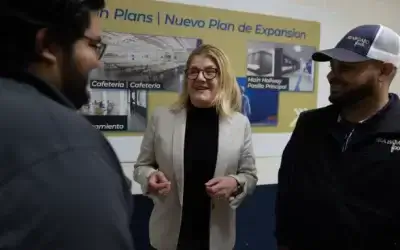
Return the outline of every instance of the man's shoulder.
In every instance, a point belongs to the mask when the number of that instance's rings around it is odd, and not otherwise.
[[[0,128],[5,129],[11,129],[14,131],[18,131],[25,130],[38,132],[43,130],[47,133],[57,133],[55,132],[65,133],[69,131],[75,131],[78,127],[81,129],[93,129],[89,122],[75,110],[73,110],[58,103],[40,94],[34,93],[15,93],[9,92],[10,96],[0,96],[0,116],[6,118],[0,124]]]
[[[29,156],[40,157],[41,154],[45,154],[51,151],[55,151],[81,146],[94,144],[93,138],[97,137],[98,133],[85,118],[80,115],[75,111],[64,106],[42,95],[36,91],[23,86],[14,88],[0,89],[0,116],[4,118],[0,124],[0,136],[2,139],[0,142],[0,148],[7,145],[10,149],[16,149],[25,154],[28,161]]]
[[[334,119],[336,119],[338,115],[338,111],[336,107],[332,105],[328,106],[304,111],[299,115],[299,121],[304,122],[309,122],[318,121],[325,122]]]

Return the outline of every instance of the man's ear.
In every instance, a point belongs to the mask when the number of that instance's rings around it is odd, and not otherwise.
[[[395,68],[393,64],[389,63],[384,63],[381,70],[382,74],[383,75],[388,76],[392,74],[393,70],[395,70]]]
[[[39,30],[36,34],[36,49],[37,55],[45,61],[50,64],[52,64],[56,63],[57,59],[56,55],[57,51],[57,47],[53,44],[50,41],[48,35],[48,30],[45,28]]]
[[[389,63],[383,63],[381,67],[381,72],[379,78],[380,81],[382,81],[386,80],[393,75],[393,73],[395,70],[395,68],[393,64]]]

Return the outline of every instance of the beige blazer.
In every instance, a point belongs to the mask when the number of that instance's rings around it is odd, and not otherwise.
[[[176,250],[180,229],[182,211],[184,175],[184,143],[186,120],[186,110],[178,111],[173,111],[167,108],[158,108],[154,112],[145,132],[137,161],[134,167],[134,180],[140,184],[144,195],[149,196],[155,204],[150,218],[149,226],[150,242],[153,247],[159,250]],[[247,118],[238,112],[230,117],[220,119],[219,138],[219,146],[215,173],[214,177],[232,176],[238,180],[243,187],[243,192],[230,201],[224,200],[212,200],[213,205],[211,209],[210,230],[210,250],[232,250],[235,243],[236,226],[235,221],[235,210],[247,195],[253,192],[258,180],[256,173],[255,160],[252,143],[251,127]],[[158,164],[158,171],[162,171],[171,182],[171,192],[165,196],[152,195],[147,193],[148,179],[149,175],[156,171],[153,167]]]

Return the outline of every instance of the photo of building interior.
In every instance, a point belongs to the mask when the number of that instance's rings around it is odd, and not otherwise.
[[[312,54],[317,50],[313,47],[301,45],[254,41],[248,43],[247,60],[247,75],[250,76],[284,77],[289,79],[289,91],[295,91],[308,92],[314,90],[314,65],[311,59]]]
[[[147,96],[148,92],[145,90],[132,90],[128,92],[129,96],[129,112],[128,119],[127,123],[129,132],[130,131],[134,131],[141,132],[145,131],[147,124],[147,113],[148,115],[147,106]]]
[[[201,40],[193,38],[167,37],[163,36],[140,35],[112,32],[103,32],[102,37],[103,41],[108,45],[103,58],[104,67],[93,71],[90,76],[91,79],[104,80],[122,80],[144,82],[157,82],[162,84],[164,90],[178,92],[183,79],[185,64],[188,57],[192,50],[201,44]]]
[[[81,112],[83,115],[90,116],[123,116],[127,117],[126,121],[127,131],[142,132],[145,130],[147,123],[147,90],[120,90],[98,89],[91,89],[90,92],[91,98],[90,102],[82,107]],[[106,117],[103,121],[107,121]]]
[[[127,94],[128,92],[125,90],[119,90],[97,89],[90,89],[89,92],[91,97],[90,102],[82,107],[81,111],[84,115],[109,116],[127,116],[129,113],[129,108]]]

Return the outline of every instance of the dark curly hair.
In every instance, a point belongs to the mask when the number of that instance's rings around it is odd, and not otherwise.
[[[0,3],[0,30],[4,32],[0,44],[2,51],[2,55],[0,61],[0,71],[17,70],[21,70],[38,59],[36,52],[36,36],[38,31],[44,28],[48,29],[46,40],[50,43],[56,43],[63,47],[65,50],[69,50],[76,41],[84,36],[85,31],[90,25],[90,14],[105,8],[105,0],[42,0],[29,2],[18,0],[2,0]]]

